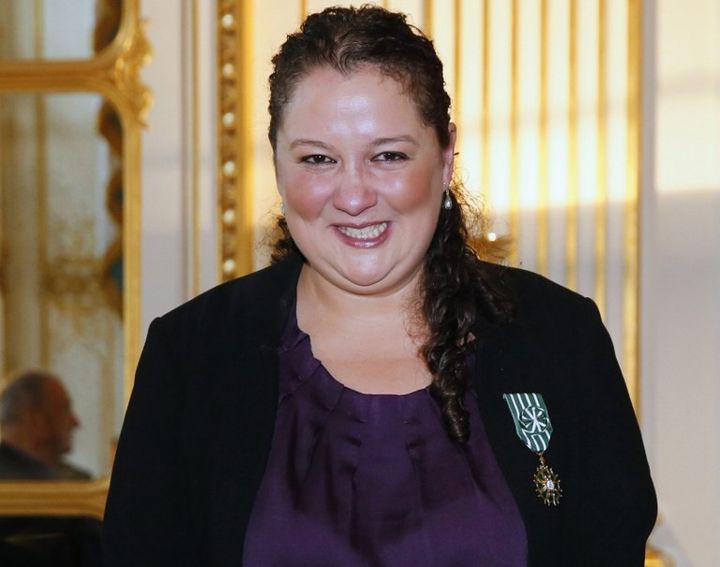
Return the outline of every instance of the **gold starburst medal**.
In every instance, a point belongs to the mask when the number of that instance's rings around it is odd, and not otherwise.
[[[543,503],[549,506],[557,506],[562,495],[562,491],[559,478],[549,466],[545,462],[543,454],[539,453],[540,462],[533,476],[533,480],[535,484],[536,493]]]

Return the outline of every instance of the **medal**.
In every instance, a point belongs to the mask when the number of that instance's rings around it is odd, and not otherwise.
[[[503,399],[506,401],[515,425],[516,433],[520,439],[530,450],[539,456],[539,464],[533,476],[535,492],[546,506],[557,506],[562,496],[559,477],[545,461],[544,454],[549,445],[553,430],[548,411],[541,393],[513,393],[503,395]]]
[[[559,478],[549,466],[545,462],[543,454],[539,452],[538,456],[540,461],[533,477],[536,493],[546,506],[557,506],[562,495]]]

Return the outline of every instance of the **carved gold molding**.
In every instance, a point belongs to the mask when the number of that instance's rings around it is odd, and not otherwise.
[[[68,60],[0,60],[0,92],[33,92],[46,93],[69,92],[89,92],[101,94],[114,105],[122,123],[122,162],[124,191],[123,204],[123,294],[124,372],[125,400],[129,397],[135,368],[140,352],[141,309],[140,300],[140,189],[141,131],[153,99],[150,89],[141,81],[140,70],[151,58],[151,49],[144,30],[145,23],[140,19],[140,0],[122,0],[122,11],[119,29],[113,40],[93,58]],[[108,479],[90,482],[4,482],[0,483],[0,514],[83,515],[102,517]]]
[[[252,143],[250,126],[252,122],[249,78],[252,54],[251,19],[251,3],[234,0],[219,0],[217,15],[217,67],[218,102],[217,125],[218,149],[217,177],[219,190],[218,194],[220,279],[224,281],[251,271],[253,266],[252,251],[253,247],[252,228],[252,178],[251,163]]]
[[[106,72],[106,76],[110,83],[115,86],[119,94],[128,105],[136,121],[145,126],[145,117],[152,103],[153,97],[148,87],[141,82],[140,75],[140,70],[142,66],[148,63],[151,57],[152,51],[144,30],[146,22],[139,20],[136,13],[136,21],[127,38],[120,42],[116,59]],[[132,0],[136,2],[140,0]]]
[[[109,483],[109,478],[93,481],[70,481],[58,482],[54,481],[34,482],[0,482],[0,516],[81,516],[102,519],[104,511]]]
[[[145,22],[141,21],[139,15],[139,0],[124,0],[121,24],[117,34],[112,42],[95,57],[90,59],[56,60],[0,60],[0,91],[70,92],[96,92],[105,96],[114,103],[125,120],[141,126],[152,102],[152,96],[149,89],[140,79],[140,68],[150,60],[151,50],[144,31]]]

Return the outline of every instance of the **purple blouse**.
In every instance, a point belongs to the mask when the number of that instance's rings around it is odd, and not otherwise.
[[[470,392],[465,404],[470,414],[471,439],[464,448],[448,439],[440,410],[427,388],[404,395],[362,394],[336,381],[313,355],[309,336],[300,330],[293,315],[285,331],[280,352],[280,397],[276,426],[267,468],[253,509],[245,540],[243,564],[247,567],[401,566],[526,566],[527,546],[525,529],[517,507],[490,448],[475,399]]]

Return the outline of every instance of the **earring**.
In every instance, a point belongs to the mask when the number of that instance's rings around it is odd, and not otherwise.
[[[448,187],[445,187],[443,195],[443,200],[442,205],[444,210],[448,210],[452,209],[453,205],[453,204],[449,191]]]
[[[284,201],[281,201],[281,205],[280,207],[281,213],[284,217],[286,213],[285,207],[285,205]]]

